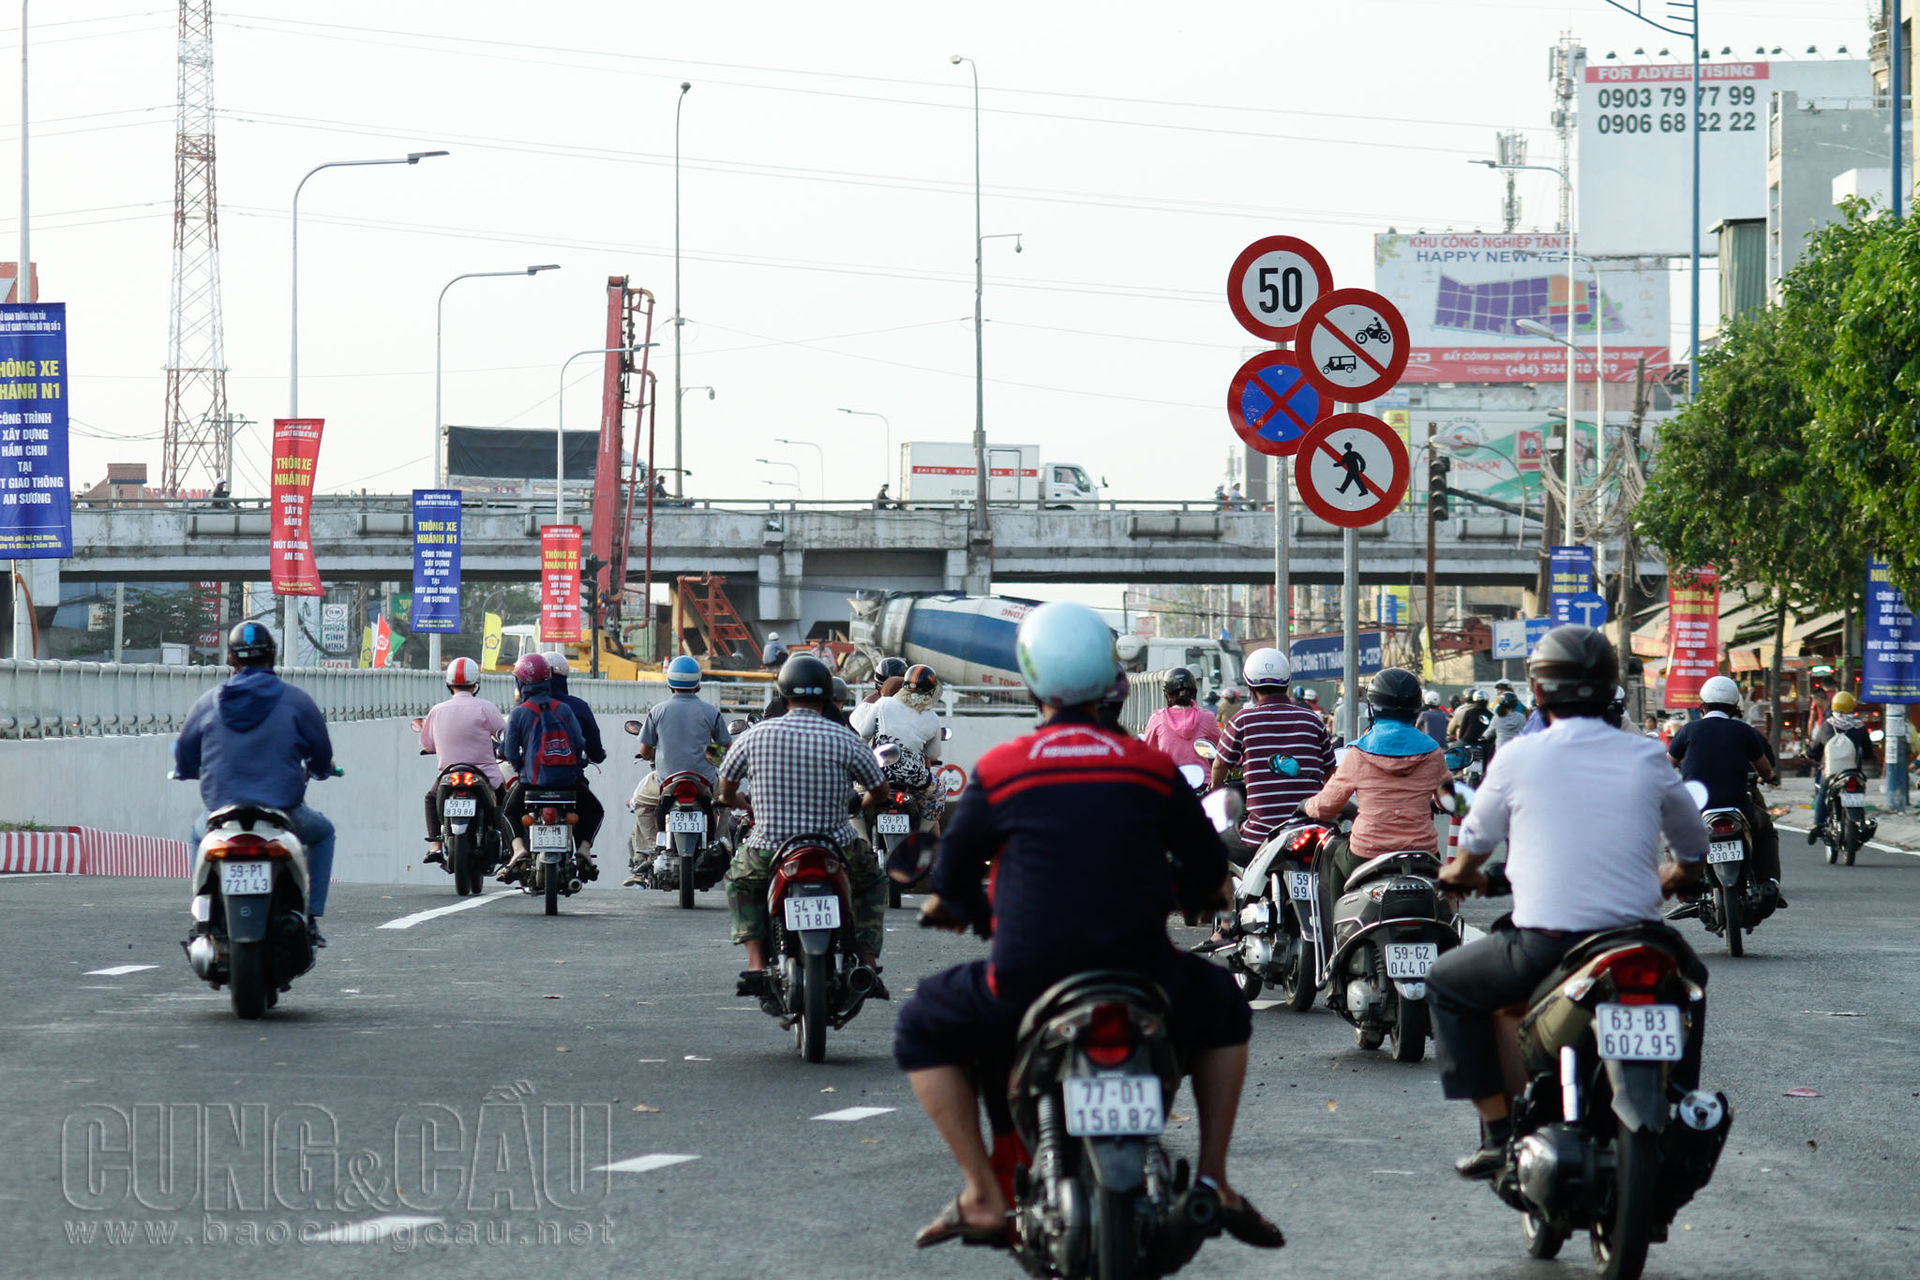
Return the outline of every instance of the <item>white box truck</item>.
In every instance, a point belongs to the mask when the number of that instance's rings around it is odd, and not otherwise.
[[[1038,446],[987,444],[988,504],[1039,504],[1052,508],[1090,507],[1099,501],[1100,491],[1084,468],[1074,463],[1052,462],[1040,464]],[[977,493],[977,467],[974,449],[970,442],[921,442],[902,443],[898,500],[906,502],[972,503]]]

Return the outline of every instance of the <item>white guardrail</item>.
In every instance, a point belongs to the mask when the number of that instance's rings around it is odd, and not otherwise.
[[[0,660],[0,738],[75,737],[177,733],[195,700],[230,674],[225,667]],[[298,668],[280,670],[281,677],[311,694],[328,722],[420,716],[448,695],[440,674],[417,669],[349,670]],[[669,694],[664,682],[575,678],[569,681],[570,692],[587,700],[600,717],[639,715]],[[512,678],[502,673],[482,675],[480,695],[505,706],[513,697]],[[702,696],[716,702],[718,686],[709,682]]]

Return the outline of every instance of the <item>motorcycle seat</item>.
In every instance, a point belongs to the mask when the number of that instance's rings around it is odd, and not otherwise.
[[[232,803],[213,810],[207,821],[208,830],[221,825],[237,824],[250,831],[258,823],[267,823],[288,831],[292,830],[292,821],[284,810],[267,806],[247,803]]]
[[[1431,877],[1437,876],[1441,868],[1437,855],[1426,851],[1410,850],[1381,855],[1365,862],[1350,875],[1344,885],[1343,892],[1350,893],[1369,881],[1393,875],[1407,874]]]
[[[577,795],[572,789],[552,790],[528,788],[523,794],[523,804],[530,805],[571,806],[577,804]]]
[[[1047,1022],[1072,1005],[1087,1003],[1124,1002],[1143,1006],[1158,1017],[1165,1018],[1168,1013],[1168,999],[1158,984],[1138,973],[1122,970],[1090,970],[1066,977],[1045,990],[1024,1013],[1018,1032],[1018,1040],[1025,1041]]]
[[[1684,973],[1692,952],[1671,926],[1660,922],[1643,922],[1603,930],[1587,935],[1568,950],[1553,973],[1536,986],[1528,1002],[1528,1007],[1538,1003],[1546,994],[1567,980],[1570,975],[1606,950],[1628,943],[1650,944],[1672,953]]]

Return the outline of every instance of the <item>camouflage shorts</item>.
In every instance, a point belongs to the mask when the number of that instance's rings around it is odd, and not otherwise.
[[[736,945],[766,937],[769,916],[767,902],[774,849],[748,846],[737,851],[725,874],[731,922],[731,939]],[[885,929],[884,922],[888,897],[887,883],[869,843],[858,838],[844,850],[852,893],[856,944],[862,954],[877,958],[882,950]]]

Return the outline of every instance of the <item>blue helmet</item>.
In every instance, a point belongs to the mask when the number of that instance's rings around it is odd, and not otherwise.
[[[700,687],[702,674],[698,660],[691,655],[682,655],[670,660],[665,669],[665,677],[668,688],[676,690],[696,690]]]
[[[1027,686],[1035,698],[1044,704],[1061,707],[1100,702],[1114,687],[1118,668],[1112,631],[1091,608],[1076,603],[1057,601],[1036,607],[1020,622],[1016,638],[1016,657]]]

